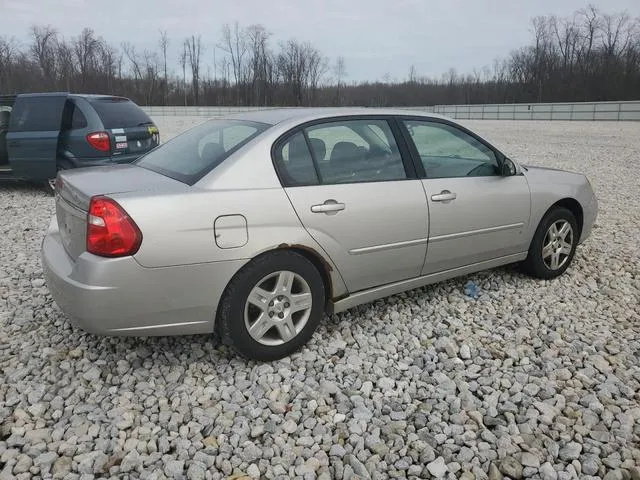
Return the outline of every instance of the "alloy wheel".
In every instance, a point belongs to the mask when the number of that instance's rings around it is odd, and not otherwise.
[[[262,279],[253,287],[246,301],[244,312],[244,319],[247,330],[253,339],[264,345],[271,346],[281,345],[290,341],[300,333],[308,321],[312,310],[312,295],[310,286],[301,275],[288,271],[279,271],[268,275]]]
[[[548,229],[543,242],[542,253],[543,262],[548,269],[553,270],[558,270],[563,267],[568,260],[572,252],[574,236],[573,229],[570,223],[566,220],[561,219],[554,222]]]

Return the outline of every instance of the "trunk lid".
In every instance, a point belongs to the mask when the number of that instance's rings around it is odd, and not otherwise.
[[[143,168],[128,164],[109,166],[67,170],[60,172],[56,181],[56,216],[63,245],[68,254],[74,259],[86,250],[87,213],[91,197],[99,195],[114,195],[118,193],[152,191],[183,192],[191,187],[170,178]]]
[[[159,133],[157,128],[153,123],[149,122],[142,125],[122,128],[113,128],[108,130],[111,140],[111,154],[114,158],[120,155],[142,154],[147,152],[159,145]]]

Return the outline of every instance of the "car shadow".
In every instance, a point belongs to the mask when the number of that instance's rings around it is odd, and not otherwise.
[[[214,370],[224,365],[234,364],[251,368],[262,363],[245,359],[226,346],[213,334],[184,335],[180,336],[149,336],[145,337],[107,336],[94,335],[84,332],[74,325],[57,307],[54,320],[65,322],[65,329],[68,334],[67,339],[61,347],[60,355],[65,356],[72,350],[81,350],[91,359],[108,359],[108,363],[116,363],[122,359],[143,367],[150,360],[156,368],[176,367],[188,368],[191,363],[201,363]],[[521,273],[517,265],[509,265],[456,278],[404,292],[372,302],[357,306],[339,314],[326,315],[319,329],[321,335],[315,334],[312,343],[330,342],[335,333],[343,326],[342,322],[346,320],[357,326],[363,326],[365,322],[370,321],[371,309],[378,309],[385,304],[391,305],[410,302],[423,296],[429,297],[433,292],[428,291],[436,285],[451,293],[457,292],[461,295],[465,295],[465,286],[469,280],[479,284],[486,284],[493,277],[499,276],[509,284],[513,279],[528,278],[525,274]],[[49,329],[56,328],[49,322],[44,326],[34,322],[32,328],[26,325],[19,330],[20,334],[28,335],[31,330],[38,330],[43,327]],[[304,348],[291,355],[294,357],[304,351]]]
[[[338,326],[346,317],[361,316],[366,314],[370,308],[384,302],[395,304],[405,300],[431,294],[430,290],[435,288],[440,287],[447,291],[452,292],[458,291],[461,295],[465,295],[465,286],[467,282],[472,281],[477,285],[485,283],[495,277],[500,277],[506,281],[513,279],[532,279],[523,272],[518,264],[510,264],[469,274],[438,282],[406,291],[354,307],[344,312],[330,315],[326,315],[328,325]]]

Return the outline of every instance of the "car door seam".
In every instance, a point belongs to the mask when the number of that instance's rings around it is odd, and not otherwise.
[[[484,228],[480,229],[441,235],[429,238],[429,242],[436,242],[461,238],[488,233],[493,233],[502,231],[516,229],[521,228],[526,224],[523,222],[518,222],[518,223],[503,225],[492,227]]]
[[[352,255],[358,255],[388,250],[408,247],[428,243],[428,237],[418,239],[382,244],[364,247],[360,247],[349,250],[348,253]]]
[[[298,220],[302,228],[307,234],[317,247],[331,262],[334,266],[334,270],[339,276],[342,281],[343,285],[347,285],[344,278],[341,273],[336,262],[316,239],[311,233],[300,217],[300,216],[287,190],[289,188],[297,188],[295,187],[284,187],[283,185],[282,189],[289,203],[294,214]]]

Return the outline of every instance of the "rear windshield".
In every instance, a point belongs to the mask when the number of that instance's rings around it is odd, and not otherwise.
[[[230,155],[258,135],[267,129],[270,125],[257,122],[238,120],[219,119],[211,120],[193,128],[163,144],[137,160],[137,165],[185,183],[192,185],[222,162]]]
[[[115,98],[94,99],[90,102],[98,114],[102,121],[105,129],[120,128],[126,128],[151,124],[152,122],[148,115],[137,105],[133,102],[127,99]]]

